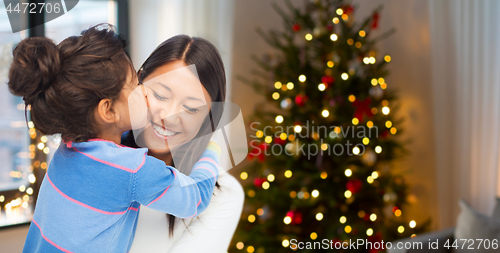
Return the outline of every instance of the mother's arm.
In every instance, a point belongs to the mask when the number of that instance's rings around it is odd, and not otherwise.
[[[232,176],[226,172],[221,171],[218,182],[221,186],[220,190],[214,190],[215,195],[206,210],[191,222],[188,227],[170,249],[167,253],[193,253],[197,252],[212,253],[223,253],[227,252],[228,247],[240,219],[244,201],[244,192],[242,187],[238,181]]]

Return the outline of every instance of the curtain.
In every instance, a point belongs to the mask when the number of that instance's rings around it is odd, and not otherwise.
[[[500,2],[493,0],[472,1],[466,0],[446,0],[434,1],[430,0],[429,4],[430,8],[433,96],[436,160],[436,172],[439,209],[439,224],[442,228],[454,225],[459,211],[458,200],[464,197],[476,210],[489,215],[494,206],[494,199],[497,193],[499,161],[500,103],[500,31],[498,27],[500,23],[500,17],[497,12],[500,8]]]
[[[130,36],[131,56],[136,68],[140,67],[142,63],[157,46],[170,37],[181,34],[185,34],[193,37],[201,37],[209,41],[216,46],[220,53],[225,65],[228,89],[228,93],[230,92],[231,54],[233,39],[233,15],[234,4],[232,0],[130,0]]]

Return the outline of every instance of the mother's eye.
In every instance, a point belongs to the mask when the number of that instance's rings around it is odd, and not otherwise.
[[[164,101],[168,100],[168,98],[160,95],[156,92],[153,90],[152,90],[154,97],[159,100]]]
[[[193,114],[199,111],[199,109],[193,108],[187,107],[189,106],[184,106],[188,112],[189,113]]]

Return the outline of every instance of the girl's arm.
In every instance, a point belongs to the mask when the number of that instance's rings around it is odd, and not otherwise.
[[[184,231],[182,235],[167,252],[172,253],[199,252],[210,253],[223,253],[227,252],[228,247],[240,219],[244,200],[244,192],[242,187],[236,179],[226,172],[221,172],[219,182],[221,189],[215,191],[215,195],[212,200],[209,206],[201,215],[194,219]],[[180,223],[176,226],[184,226],[184,224]]]
[[[216,143],[211,142],[197,163],[196,162],[189,177],[181,173],[176,169],[170,166],[166,166],[164,162],[155,158],[146,155],[143,164],[132,177],[132,184],[131,199],[151,208],[163,212],[168,213],[181,218],[190,218],[195,217],[206,209],[212,198],[214,187],[219,175],[218,165],[219,167],[220,148]]]

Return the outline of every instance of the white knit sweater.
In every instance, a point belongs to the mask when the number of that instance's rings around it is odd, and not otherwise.
[[[177,219],[175,224],[174,235],[169,238],[168,227],[168,221],[165,214],[143,206],[141,206],[135,238],[130,253],[196,253],[200,252],[209,253],[226,253],[229,245],[239,221],[241,215],[244,199],[244,191],[237,179],[221,169],[219,177],[220,190],[216,188],[214,192],[215,193],[207,209],[196,218],[188,219]]]

